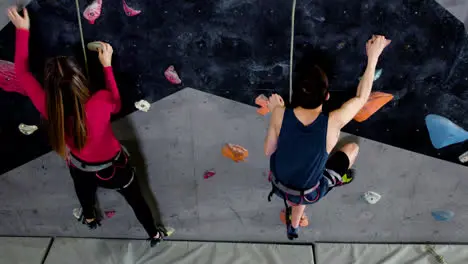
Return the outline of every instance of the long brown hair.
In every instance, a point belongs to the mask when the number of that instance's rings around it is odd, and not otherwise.
[[[48,122],[48,128],[49,140],[52,148],[61,156],[65,158],[67,153],[65,136],[66,134],[73,137],[74,148],[82,149],[86,143],[87,137],[86,118],[86,114],[84,110],[84,105],[90,96],[87,80],[75,60],[71,57],[57,57],[49,60],[46,65],[45,70],[45,78],[44,85],[46,97],[46,103]]]

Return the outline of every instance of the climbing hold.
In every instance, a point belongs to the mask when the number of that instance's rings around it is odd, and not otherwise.
[[[166,229],[166,237],[171,236],[175,231],[175,229],[171,227],[164,228]]]
[[[373,81],[374,81],[378,80],[381,76],[383,72],[383,69],[377,69],[375,72]],[[359,81],[362,80],[362,75],[360,78],[359,76]]]
[[[464,163],[468,162],[468,151],[459,156],[459,158],[460,162]]]
[[[177,73],[175,70],[174,65],[173,67],[172,65],[168,67],[164,73],[165,76],[168,81],[173,84],[180,84],[182,82]]]
[[[19,93],[26,96],[26,92],[22,89],[17,80],[14,68],[14,63],[7,61],[3,60],[0,60],[0,87],[4,90],[8,92],[15,92]]]
[[[20,132],[24,134],[25,135],[30,135],[34,133],[38,128],[37,126],[33,125],[26,125],[22,123],[21,123],[18,128],[19,128]]]
[[[377,111],[393,99],[393,95],[381,92],[372,92],[367,102],[354,118],[354,120],[358,122],[362,122],[366,120]]]
[[[104,212],[107,218],[111,218],[115,215],[116,211],[114,210],[108,210],[110,211],[106,211]]]
[[[436,221],[450,221],[454,216],[455,215],[454,212],[450,211],[446,211],[442,210],[440,211],[432,211],[431,213],[433,217]]]
[[[364,193],[363,198],[370,204],[375,204],[381,199],[381,195],[375,192],[369,191]]]
[[[223,156],[224,156],[231,159],[236,162],[243,161],[248,157],[248,150],[239,145],[237,145],[228,143],[223,146],[222,151]]]
[[[257,108],[257,113],[264,116],[270,112],[268,106],[268,99],[265,95],[261,94],[255,100],[255,104],[260,106],[260,108]]]
[[[145,100],[141,100],[137,102],[135,102],[135,107],[139,110],[144,112],[148,112],[148,110],[149,110],[151,106],[150,103]]]
[[[84,10],[83,15],[86,20],[91,24],[94,24],[96,20],[100,17],[102,9],[102,0],[95,0]]]
[[[343,41],[339,43],[338,44],[336,47],[337,50],[340,50],[344,48],[346,43],[347,42]]]
[[[73,211],[73,215],[79,222],[82,218],[82,213],[83,211],[81,207],[77,208],[74,208]]]
[[[425,120],[429,133],[431,141],[434,147],[438,149],[454,144],[462,142],[468,139],[468,132],[463,129],[452,122],[448,119],[444,117],[437,115],[431,114],[426,116]]]
[[[95,51],[97,52],[99,48],[103,47],[102,46],[102,43],[99,41],[93,41],[95,42],[91,42],[87,44],[87,48],[91,51]]]
[[[125,0],[122,0],[123,7],[124,11],[127,16],[135,16],[141,13],[141,10],[137,10],[130,7],[128,5]]]
[[[216,173],[214,170],[215,169],[210,169],[212,170],[208,170],[204,172],[204,174],[203,178],[206,179],[213,177]]]

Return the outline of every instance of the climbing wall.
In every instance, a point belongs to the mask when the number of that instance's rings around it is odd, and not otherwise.
[[[414,1],[392,0],[364,1],[328,0],[306,1],[298,0],[295,11],[294,68],[302,62],[316,63],[325,68],[330,79],[332,97],[326,108],[331,111],[353,95],[365,65],[365,41],[374,33],[384,34],[393,40],[392,45],[387,49],[378,66],[383,72],[375,84],[375,90],[392,94],[394,99],[363,123],[353,122],[346,127],[345,131],[374,140],[438,158],[459,163],[458,156],[468,149],[467,142],[437,149],[432,145],[425,122],[426,114],[436,114],[447,118],[463,129],[467,129],[468,93],[466,87],[468,83],[468,49],[464,25],[434,0]],[[257,94],[277,92],[288,97],[290,33],[292,1],[231,1],[217,0],[200,2],[180,0],[168,1],[136,0],[79,1],[85,41],[101,40],[110,42],[115,48],[114,66],[124,105],[122,116],[134,110],[134,102],[143,99],[153,102],[186,86],[252,105]],[[29,6],[33,22],[31,32],[31,69],[41,79],[43,62],[50,56],[74,54],[82,60],[79,33],[74,0],[35,0]],[[48,151],[48,145],[40,116],[29,101],[21,95],[0,92],[0,111],[9,114],[0,116],[0,156],[2,160],[0,172],[5,172]],[[12,61],[14,48],[14,30],[10,24],[0,32],[0,59]],[[94,90],[102,87],[102,75],[95,53],[88,52],[90,72]],[[27,137],[17,131],[19,123],[38,126],[40,130]],[[172,64],[182,82],[170,83],[164,73]]]

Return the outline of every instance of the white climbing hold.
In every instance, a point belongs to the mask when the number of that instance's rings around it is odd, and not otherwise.
[[[466,151],[466,152],[459,156],[459,158],[460,162],[464,163],[468,162],[468,151]]]
[[[150,103],[145,100],[141,100],[137,102],[135,102],[135,107],[141,111],[145,112],[149,112],[147,111],[149,110],[151,106]]]
[[[82,216],[82,213],[83,211],[81,207],[77,207],[79,208],[74,208],[73,211],[73,216],[78,220],[80,220]]]
[[[377,69],[375,72],[373,81],[377,81],[381,76],[383,72],[383,69]],[[363,76],[359,77],[359,81],[363,78],[361,77]]]
[[[38,128],[36,125],[26,125],[22,123],[21,123],[18,128],[19,128],[20,132],[24,134],[25,135],[30,135],[34,133]]]
[[[364,192],[363,198],[370,204],[375,204],[381,199],[381,195],[375,192],[369,191],[365,193]]]

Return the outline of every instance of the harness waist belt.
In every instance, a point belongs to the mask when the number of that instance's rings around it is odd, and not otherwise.
[[[284,192],[291,195],[299,196],[306,195],[315,191],[318,187],[320,182],[319,182],[313,187],[312,188],[301,191],[292,189],[285,186],[280,182],[277,180],[274,174],[275,173],[271,173],[271,180],[272,184],[279,189]]]
[[[123,150],[126,155],[129,156],[129,154],[125,147],[122,144],[122,150],[118,152],[118,154],[110,161],[105,163],[93,165],[94,164],[88,164],[83,162],[79,160],[72,154],[69,155],[69,162],[76,167],[81,170],[87,172],[95,172],[111,167],[114,163],[115,161],[119,159],[121,154]]]

